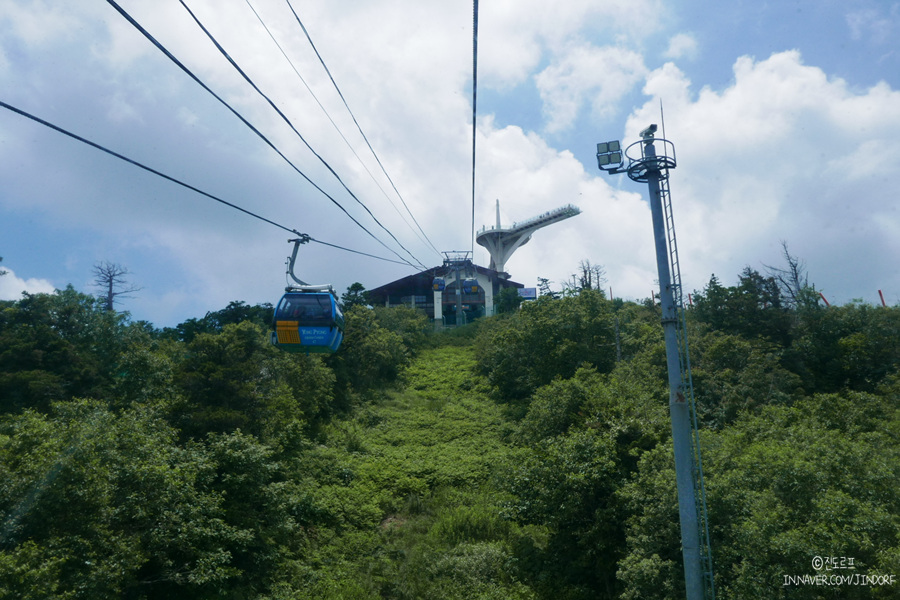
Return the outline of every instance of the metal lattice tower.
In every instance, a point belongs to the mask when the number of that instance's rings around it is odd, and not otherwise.
[[[612,174],[625,172],[634,181],[648,184],[657,260],[670,394],[670,413],[674,451],[687,600],[714,600],[715,595],[711,551],[699,435],[691,373],[681,278],[671,198],[668,182],[669,170],[676,167],[674,145],[666,139],[655,138],[656,124],[641,132],[642,140],[630,145],[623,154],[619,141],[598,144],[598,165],[600,169]]]

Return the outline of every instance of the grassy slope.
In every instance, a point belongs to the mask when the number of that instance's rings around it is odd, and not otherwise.
[[[350,419],[334,424],[328,444],[315,450],[316,480],[328,482],[317,490],[322,506],[335,517],[334,527],[324,534],[316,553],[317,568],[305,575],[311,596],[322,598],[448,598],[531,598],[530,590],[513,580],[509,544],[513,526],[501,518],[503,496],[493,476],[509,469],[516,460],[516,451],[504,442],[509,425],[501,408],[487,397],[485,381],[475,373],[472,347],[447,346],[423,351],[405,373],[405,385],[378,402],[358,410]]]

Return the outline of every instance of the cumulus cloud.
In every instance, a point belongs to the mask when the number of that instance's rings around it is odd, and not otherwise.
[[[24,292],[33,294],[42,293],[50,293],[54,292],[55,288],[52,283],[44,279],[36,278],[32,278],[24,279],[17,276],[13,270],[3,267],[0,272],[6,271],[5,275],[0,275],[0,300],[19,300]]]
[[[571,126],[583,104],[590,103],[594,115],[603,116],[615,111],[618,101],[642,81],[647,71],[641,55],[633,51],[616,47],[600,47],[584,44],[568,48],[549,66],[535,76],[535,82],[544,104],[544,113],[546,117],[546,130],[551,133],[567,129]]]
[[[588,36],[602,35],[613,41],[625,43],[638,43],[660,30],[665,16],[664,3],[660,0],[637,0],[627,3],[610,0],[571,0],[566,2],[550,3],[539,0],[506,1],[482,3],[480,7],[479,67],[489,85],[511,87],[526,81],[539,66],[546,53],[551,54]]]
[[[679,33],[671,38],[667,49],[663,55],[666,58],[675,60],[683,58],[692,59],[696,58],[698,50],[698,45],[694,35],[683,33]]]
[[[760,62],[744,56],[734,63],[734,84],[720,91],[704,88],[694,97],[687,78],[671,64],[650,74],[644,91],[651,96],[665,94],[667,137],[676,143],[680,165],[673,175],[672,190],[677,206],[683,266],[703,278],[714,272],[722,276],[733,276],[746,264],[756,267],[777,262],[778,240],[786,240],[796,255],[814,257],[809,263],[811,281],[845,300],[872,295],[880,285],[900,285],[894,261],[900,250],[900,240],[885,233],[898,227],[900,214],[887,191],[900,175],[900,93],[883,84],[858,92],[839,79],[829,78],[821,69],[804,64],[798,51],[778,53]],[[652,100],[632,115],[627,126],[631,137],[657,117],[658,104]],[[694,286],[704,283],[694,277]]]

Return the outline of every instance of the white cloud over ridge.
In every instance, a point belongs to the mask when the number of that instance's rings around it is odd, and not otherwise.
[[[44,279],[36,278],[30,278],[24,279],[17,276],[14,271],[6,267],[1,267],[0,272],[6,271],[5,275],[0,275],[0,300],[17,300],[21,299],[23,293],[35,294],[44,293],[52,293],[56,290],[52,283]]]
[[[695,86],[672,62],[645,75],[643,92],[649,98],[628,117],[624,142],[637,140],[640,129],[659,121],[659,97],[665,100],[667,137],[675,143],[679,162],[671,181],[685,290],[701,289],[713,273],[730,284],[746,265],[758,270],[781,263],[781,242],[808,264],[811,280],[834,301],[844,303],[858,297],[877,302],[877,289],[900,289],[900,275],[893,263],[900,252],[900,210],[889,194],[900,178],[900,93],[882,83],[861,92],[805,63],[797,51],[785,51],[760,61],[744,56],[734,62],[734,82],[721,90]],[[656,277],[645,188],[622,177],[606,179],[549,146],[540,135],[507,129],[490,132],[481,148],[490,182],[483,182],[486,197],[515,200],[518,220],[573,200],[585,213],[535,234],[534,241],[518,250],[508,265],[516,280],[532,285],[538,275],[562,282],[583,257],[605,265],[613,292],[629,297],[647,297]]]
[[[644,91],[650,95],[665,95],[668,137],[676,142],[680,166],[673,174],[672,187],[681,226],[678,237],[692,271],[704,274],[714,272],[728,281],[747,263],[756,268],[778,262],[778,243],[783,239],[799,257],[809,257],[811,281],[846,302],[855,297],[874,297],[877,287],[900,285],[894,258],[900,254],[900,240],[884,233],[900,224],[900,215],[888,192],[900,179],[900,94],[881,83],[863,92],[852,91],[843,80],[829,78],[820,68],[804,65],[798,52],[787,51],[758,62],[745,56],[735,61],[734,84],[719,92],[703,88],[695,98],[689,94],[690,82],[671,64],[650,74]],[[627,129],[632,137],[657,116],[658,104],[651,100],[631,116]]]

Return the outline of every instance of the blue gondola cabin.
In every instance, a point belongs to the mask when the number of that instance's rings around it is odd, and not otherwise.
[[[275,311],[272,343],[277,347],[288,352],[303,353],[334,353],[339,347],[343,338],[344,321],[340,306],[333,294],[328,292],[288,292],[283,295]]]

